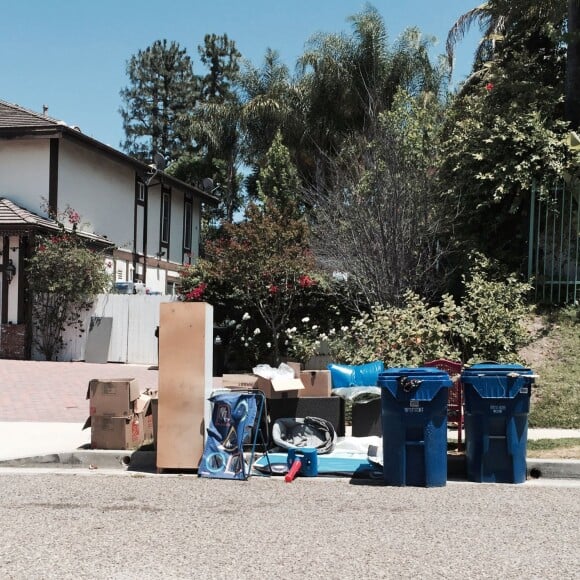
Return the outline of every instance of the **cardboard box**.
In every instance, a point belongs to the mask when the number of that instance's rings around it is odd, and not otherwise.
[[[122,415],[110,413],[90,415],[82,429],[91,428],[91,448],[96,449],[128,450],[137,448],[153,440],[153,428],[151,403],[151,397],[142,393],[138,398],[133,401],[131,413]]]
[[[222,377],[222,388],[246,388],[248,389],[255,388],[259,378],[258,376],[251,374],[224,374]]]
[[[302,371],[300,374],[300,378],[305,388],[303,391],[299,391],[299,397],[330,397],[332,385],[330,371],[326,370],[312,370],[308,371]]]
[[[276,378],[272,380],[266,379],[253,374],[226,374],[222,376],[222,386],[225,388],[235,388],[258,389],[265,393],[266,398],[294,398],[298,396],[299,391],[304,390],[304,385],[299,378]]]
[[[135,449],[141,446],[144,440],[144,416],[136,414],[129,417],[119,417],[94,415],[90,417],[85,426],[91,425],[91,448],[96,449],[123,450]]]
[[[157,437],[158,415],[158,398],[155,397],[151,399],[151,416],[152,420],[153,440],[154,449],[158,448],[157,447]]]
[[[275,378],[271,380],[258,377],[257,388],[264,392],[267,399],[276,399],[297,398],[302,390],[304,390],[304,385],[300,378]]]
[[[294,371],[294,377],[296,378],[300,378],[300,373],[302,369],[302,365],[300,362],[292,361],[285,361],[285,364],[292,368]]]
[[[107,415],[119,417],[123,416],[127,417],[133,414],[134,410],[133,408],[135,400],[139,398],[141,391],[137,380],[133,378],[110,379],[104,380],[98,379],[94,379],[89,382],[86,398],[90,400],[90,416],[96,415],[103,416]]]

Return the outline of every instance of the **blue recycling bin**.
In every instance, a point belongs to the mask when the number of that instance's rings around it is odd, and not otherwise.
[[[517,364],[480,363],[463,370],[461,377],[465,395],[465,421],[467,477],[471,481],[497,483],[523,483],[526,478],[526,461],[528,418],[532,386],[535,376],[532,370]]]
[[[447,479],[447,414],[448,388],[453,385],[448,373],[436,368],[418,367],[420,368],[391,368],[379,374],[378,385],[381,389],[381,417],[383,433],[383,477],[385,484],[393,486],[415,486],[436,487],[445,486]]]

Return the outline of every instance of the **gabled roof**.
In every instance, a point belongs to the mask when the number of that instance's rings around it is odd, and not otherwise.
[[[68,125],[64,122],[10,103],[0,100],[0,138],[29,137],[64,137],[82,143],[91,148],[99,151],[105,155],[127,165],[131,166],[142,175],[147,176],[151,170],[150,166],[97,140],[82,133],[78,127]],[[214,196],[196,187],[179,180],[167,173],[160,171],[156,174],[161,182],[192,194],[208,205],[217,205],[218,199]]]
[[[50,229],[58,229],[56,222],[33,213],[19,206],[7,198],[0,198],[0,226],[33,226]]]
[[[0,234],[6,235],[6,230],[17,234],[24,231],[37,230],[47,232],[56,232],[60,231],[60,226],[56,221],[43,217],[17,205],[9,199],[0,197]],[[102,246],[115,246],[112,242],[105,237],[89,232],[81,231],[77,231],[78,235],[90,242]],[[70,227],[65,229],[70,231]]]
[[[11,128],[18,127],[38,127],[54,125],[59,125],[59,121],[42,114],[31,111],[14,104],[10,104],[0,100],[0,127],[7,127]]]

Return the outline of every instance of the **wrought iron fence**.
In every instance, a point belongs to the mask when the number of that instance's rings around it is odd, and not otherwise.
[[[528,277],[534,286],[536,302],[550,304],[578,304],[580,297],[580,267],[579,260],[580,226],[579,212],[580,186],[578,179],[559,179],[547,195],[538,191],[537,187],[533,187],[531,197],[529,236]]]

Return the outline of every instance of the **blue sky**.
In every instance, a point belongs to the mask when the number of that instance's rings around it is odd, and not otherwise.
[[[131,56],[158,39],[174,40],[187,49],[195,64],[195,72],[202,73],[197,50],[206,33],[227,34],[236,44],[242,55],[256,65],[260,64],[267,48],[276,49],[284,62],[293,68],[308,39],[317,32],[351,31],[348,17],[362,10],[366,2],[355,0],[140,0],[2,0],[0,31],[0,99],[40,112],[44,103],[49,106],[48,115],[77,126],[85,133],[118,149],[123,136],[122,122],[118,111],[121,104],[119,90],[128,84],[124,66]],[[443,53],[446,34],[457,17],[479,4],[479,0],[379,0],[370,3],[383,15],[392,42],[407,28],[415,25],[426,35],[438,37],[437,53]],[[477,40],[477,31],[473,31],[458,48],[453,82],[459,81],[468,74]]]

